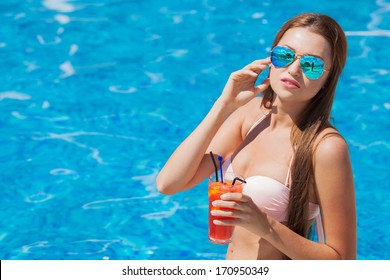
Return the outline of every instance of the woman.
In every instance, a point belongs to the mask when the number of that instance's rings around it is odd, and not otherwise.
[[[286,22],[277,34],[269,58],[258,60],[231,74],[222,93],[200,125],[186,138],[171,156],[157,178],[157,187],[161,193],[172,194],[192,188],[215,171],[209,151],[224,158],[223,171],[231,170],[247,179],[243,194],[231,193],[222,196],[220,201],[213,202],[215,206],[232,208],[236,211],[213,210],[211,214],[217,217],[235,217],[235,220],[215,220],[216,225],[236,225],[232,243],[228,246],[227,259],[356,259],[356,216],[353,177],[347,144],[341,135],[329,122],[331,109],[339,76],[346,62],[347,46],[345,34],[339,25],[330,17],[321,14],[305,13],[297,16]],[[326,239],[317,243],[309,239],[314,219],[322,228]],[[269,66],[269,78],[256,87],[257,76]],[[256,98],[262,91],[264,96]]]

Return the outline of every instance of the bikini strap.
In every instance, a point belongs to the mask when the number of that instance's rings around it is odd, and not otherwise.
[[[290,177],[291,171],[291,169],[294,158],[294,153],[291,158],[290,163],[289,165],[287,174],[285,182],[285,186],[287,186],[288,188],[289,184]]]
[[[271,111],[268,112],[255,122],[249,130],[246,136],[258,125],[267,117],[271,115]],[[294,158],[294,153],[291,158],[287,174],[285,182],[285,186],[287,186],[288,188],[290,178],[291,168]]]
[[[258,125],[267,117],[271,115],[271,111],[268,111],[270,112],[266,112],[268,113],[264,115],[253,124],[246,135],[247,137],[251,131]]]

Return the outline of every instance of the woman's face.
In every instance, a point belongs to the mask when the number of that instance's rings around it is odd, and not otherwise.
[[[302,71],[300,64],[300,59],[295,59],[295,61],[286,67],[281,68],[277,68],[271,65],[270,76],[270,84],[277,97],[280,101],[291,102],[300,102],[304,105],[317,94],[319,90],[323,87],[329,74],[329,71],[324,71],[321,77],[315,80],[309,79]],[[331,47],[324,37],[318,34],[312,32],[307,28],[290,28],[283,36],[277,45],[280,46],[285,46],[294,51],[297,56],[309,55],[321,58],[325,64],[324,68],[329,70],[331,66]]]

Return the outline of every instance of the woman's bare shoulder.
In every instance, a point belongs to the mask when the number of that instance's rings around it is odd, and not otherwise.
[[[252,114],[256,113],[256,111],[260,110],[261,106],[262,99],[261,97],[258,97],[254,98],[250,101],[244,105],[240,107],[237,111],[246,116],[250,116],[252,112]]]
[[[330,127],[323,130],[318,136],[315,142],[315,152],[314,154],[315,158],[315,162],[326,165],[330,164],[334,164],[337,162],[345,162],[347,158],[349,158],[348,144],[342,135],[333,127]]]
[[[245,106],[241,107],[243,118],[242,132],[246,135],[246,134],[252,125],[260,118],[265,115],[265,111],[266,110],[262,109],[262,98],[260,97],[256,97],[246,104]]]

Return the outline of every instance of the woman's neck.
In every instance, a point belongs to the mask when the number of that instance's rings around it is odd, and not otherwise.
[[[297,122],[299,117],[307,104],[297,104],[296,102],[292,103],[281,102],[277,98],[272,106],[272,116],[270,126],[271,129],[292,128]]]

